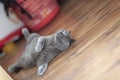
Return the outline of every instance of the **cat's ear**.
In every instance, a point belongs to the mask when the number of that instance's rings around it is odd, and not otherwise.
[[[27,40],[30,34],[27,28],[23,28],[22,30],[22,34],[23,34],[26,40]]]
[[[45,38],[43,37],[39,37],[36,44],[35,48],[35,52],[41,52],[45,44]]]

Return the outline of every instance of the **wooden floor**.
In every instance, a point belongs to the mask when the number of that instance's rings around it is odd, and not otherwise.
[[[18,74],[10,75],[12,76],[14,80],[120,80],[120,0],[67,0],[69,1],[65,4],[64,4],[59,15],[55,18],[53,22],[52,22],[45,28],[41,31],[39,31],[40,36],[41,35],[48,35],[53,33],[57,30],[63,28],[67,29],[72,31],[72,35],[77,41],[69,48],[62,53],[51,62],[47,71],[46,71],[45,75],[41,76],[41,77],[36,74],[37,68],[37,67],[30,69],[20,71]],[[0,63],[6,70],[8,66],[16,61],[22,53],[25,45],[25,41],[23,40],[16,44],[16,48],[14,52],[1,59],[0,58]]]

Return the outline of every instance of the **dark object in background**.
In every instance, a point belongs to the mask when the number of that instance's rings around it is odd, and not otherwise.
[[[70,0],[57,0],[60,5],[61,6],[62,6]]]
[[[0,50],[0,58],[4,57],[5,55],[5,54],[1,48]]]
[[[15,1],[17,0],[0,0],[0,2],[2,2],[3,3],[5,12],[8,17],[9,17],[9,8],[12,6],[18,6],[20,9],[22,14],[26,14],[30,20],[31,18],[32,20],[32,16],[25,10]]]

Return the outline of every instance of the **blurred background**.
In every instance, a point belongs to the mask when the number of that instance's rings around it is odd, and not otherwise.
[[[14,50],[15,47],[14,42],[20,39],[22,35],[21,33],[21,29],[25,27],[29,29],[32,33],[33,32],[39,31],[44,27],[56,17],[60,10],[60,6],[64,4],[67,1],[59,0],[44,0],[46,1],[39,0],[33,1],[35,0],[1,0],[0,7],[0,57],[4,56],[4,54],[9,52],[13,50]]]

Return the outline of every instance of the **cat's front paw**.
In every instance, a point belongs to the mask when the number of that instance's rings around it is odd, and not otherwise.
[[[45,41],[43,37],[42,37],[38,38],[38,39],[37,43],[35,47],[35,52],[39,52],[42,51],[42,50],[44,46]]]

